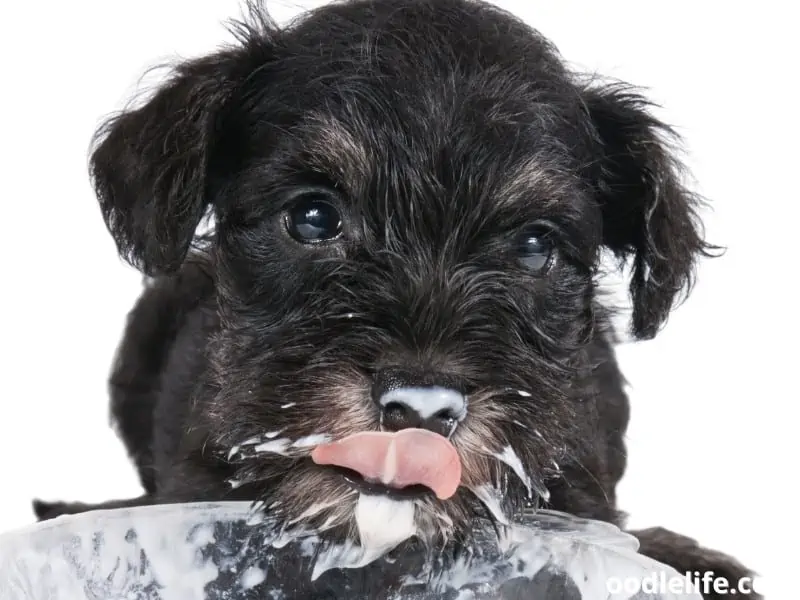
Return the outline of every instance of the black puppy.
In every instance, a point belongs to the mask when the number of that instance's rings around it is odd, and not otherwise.
[[[111,378],[112,410],[120,434],[138,468],[146,496],[97,506],[35,503],[40,519],[95,508],[208,499],[261,499],[276,518],[326,527],[332,536],[356,536],[355,509],[359,490],[403,494],[413,503],[417,534],[431,541],[459,535],[477,515],[502,519],[534,504],[622,525],[614,490],[624,471],[628,403],[612,349],[613,337],[596,283],[604,250],[631,265],[632,333],[640,339],[655,336],[679,297],[690,289],[695,261],[711,252],[696,219],[697,198],[681,184],[681,166],[671,153],[672,131],[649,114],[647,101],[628,86],[588,79],[569,71],[551,44],[522,22],[490,5],[463,0],[358,0],[331,4],[279,29],[258,5],[251,6],[250,18],[235,27],[238,45],[180,65],[148,102],[114,117],[99,132],[90,165],[102,212],[123,256],[150,277],[132,313]],[[735,561],[662,529],[635,532],[644,553],[683,571],[708,570],[734,581],[748,571]],[[196,234],[205,216],[214,219],[211,234]],[[414,457],[414,448],[438,451]]]

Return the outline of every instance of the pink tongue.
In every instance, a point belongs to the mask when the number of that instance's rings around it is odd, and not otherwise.
[[[456,450],[446,438],[430,431],[421,429],[404,429],[397,432],[368,432],[358,433],[332,443],[320,445],[314,448],[310,457],[316,464],[340,466],[357,472],[370,482],[379,482],[392,488],[401,488],[413,485],[423,485],[431,489],[439,499],[445,500],[455,494],[461,480],[461,463]]]

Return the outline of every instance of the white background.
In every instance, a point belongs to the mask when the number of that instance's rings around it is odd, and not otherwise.
[[[798,213],[798,100],[792,93],[799,51],[788,2],[706,3],[686,1],[508,1],[501,3],[553,39],[566,58],[578,65],[642,85],[665,108],[659,114],[682,132],[698,189],[713,201],[713,213],[705,213],[710,240],[730,248],[724,257],[701,265],[696,293],[674,314],[665,332],[654,341],[620,347],[619,358],[631,385],[632,419],[629,435],[629,468],[618,497],[633,526],[663,525],[732,554],[776,584],[796,567],[789,560],[796,552],[795,498],[787,489],[798,473],[797,366],[797,296],[790,293],[798,275],[796,230]],[[41,1],[9,0],[0,11],[2,152],[0,198],[2,282],[2,391],[0,395],[0,532],[31,523],[30,498],[96,500],[139,495],[136,478],[107,422],[106,375],[127,313],[139,290],[139,275],[118,260],[89,186],[85,165],[89,139],[99,120],[129,98],[145,68],[167,59],[204,53],[230,38],[219,23],[240,13],[236,0]],[[269,4],[279,20],[297,12],[296,5],[280,0]]]

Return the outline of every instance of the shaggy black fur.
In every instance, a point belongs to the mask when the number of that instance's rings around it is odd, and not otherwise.
[[[604,250],[631,265],[632,333],[641,340],[655,336],[680,296],[690,289],[695,261],[713,249],[703,241],[695,213],[699,200],[683,186],[670,129],[650,115],[648,102],[633,88],[571,73],[548,40],[512,16],[483,3],[460,0],[360,0],[330,4],[281,29],[254,4],[245,23],[236,24],[237,45],[179,65],[149,101],[112,118],[99,133],[90,166],[103,215],[122,255],[150,277],[132,313],[111,378],[112,410],[118,430],[139,470],[146,496],[103,507],[222,498],[263,500],[276,517],[292,519],[323,498],[338,502],[307,520],[332,523],[331,535],[352,535],[353,492],[340,476],[310,463],[308,448],[248,456],[245,440],[272,430],[291,440],[321,432],[337,437],[379,427],[379,414],[369,395],[374,375],[388,366],[457,379],[469,395],[469,415],[452,436],[463,462],[463,486],[449,502],[430,500],[419,510],[422,536],[456,534],[486,510],[470,490],[485,483],[501,488],[505,510],[511,515],[532,502],[521,480],[488,452],[512,446],[531,475],[535,504],[623,525],[614,490],[624,471],[628,404],[597,282]],[[748,571],[736,562],[662,529],[637,532],[644,552],[681,570],[711,569],[734,580]],[[299,205],[315,201],[333,207],[341,218],[341,235],[319,244],[301,243],[286,230]],[[36,503],[41,519],[97,506]],[[213,216],[213,233],[202,238],[195,233],[204,216]]]

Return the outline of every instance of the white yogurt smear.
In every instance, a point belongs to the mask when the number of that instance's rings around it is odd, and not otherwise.
[[[292,443],[292,440],[285,438],[282,438],[256,445],[254,449],[256,453],[273,453],[287,456],[287,450]]]
[[[332,437],[327,434],[313,434],[298,439],[293,443],[291,447],[296,448],[307,448],[327,443],[331,441]]]
[[[361,542],[360,546],[349,540],[341,544],[328,547],[320,553],[314,566],[311,579],[316,580],[321,574],[330,569],[357,568],[363,567],[388,552],[399,544],[416,534],[416,526],[414,521],[415,509],[411,501],[398,501],[382,496],[360,494],[355,511],[355,515]]]
[[[439,412],[446,411],[452,414],[460,421],[466,416],[467,400],[464,395],[452,389],[435,386],[433,387],[403,387],[391,390],[381,396],[380,403],[383,407],[395,402],[407,406],[415,411],[423,419],[427,419]]]

